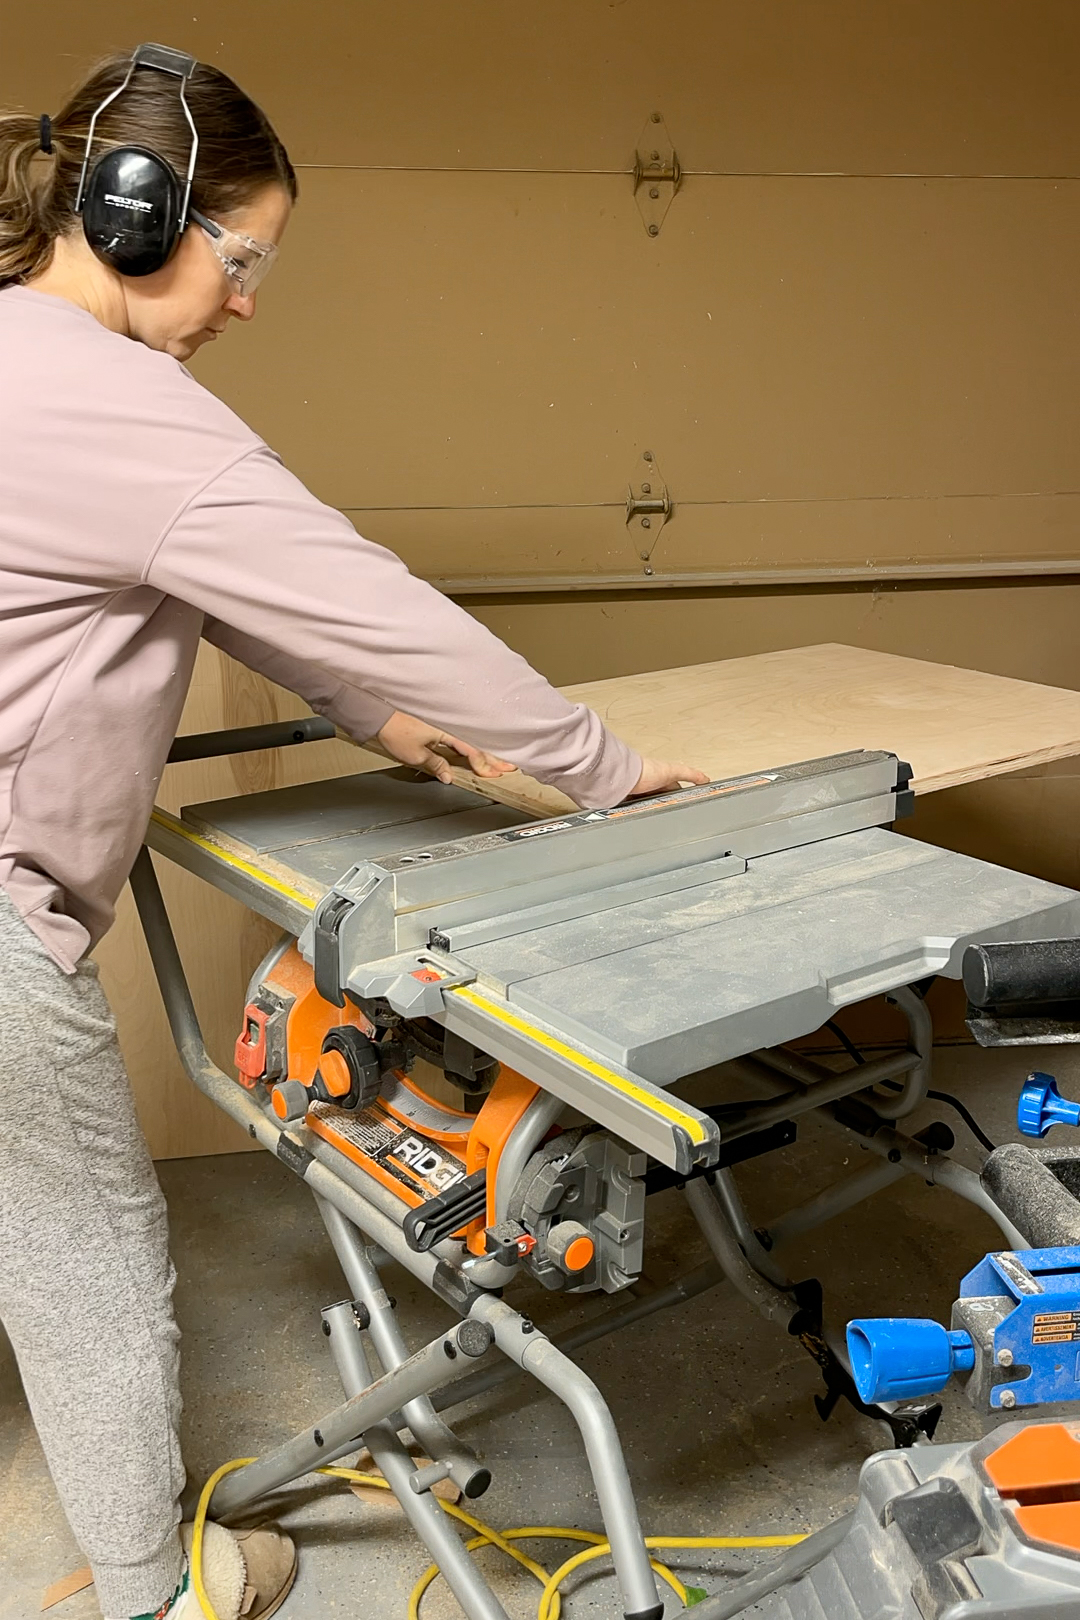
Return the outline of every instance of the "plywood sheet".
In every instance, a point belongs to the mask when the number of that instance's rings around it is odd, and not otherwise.
[[[653,108],[663,109],[685,165],[692,170],[1078,174],[1080,167],[1074,68],[1080,46],[1080,14],[1067,0],[814,0],[617,0],[538,0],[530,6],[499,0],[358,0],[315,7],[297,0],[217,0],[196,7],[185,0],[56,1],[46,9],[5,7],[0,65],[0,100],[53,111],[82,65],[108,49],[131,47],[148,33],[225,68],[263,103],[298,161],[305,163],[580,169],[627,167],[643,120]]]
[[[1080,754],[1080,693],[835,643],[564,687],[567,696],[591,705],[614,731],[646,755],[688,762],[717,779],[853,749],[887,749],[913,765],[915,791],[926,794]],[[461,772],[491,797],[538,814],[555,814],[571,807],[564,795],[518,774],[483,784]]]

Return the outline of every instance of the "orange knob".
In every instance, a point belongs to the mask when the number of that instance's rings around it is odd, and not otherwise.
[[[564,1252],[563,1263],[568,1270],[576,1272],[583,1270],[591,1263],[595,1251],[592,1239],[588,1236],[583,1236],[575,1239]]]

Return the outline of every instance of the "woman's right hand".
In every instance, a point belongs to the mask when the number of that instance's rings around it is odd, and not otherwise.
[[[706,773],[680,762],[674,763],[643,758],[641,774],[635,787],[631,790],[630,797],[647,796],[676,790],[683,785],[705,785],[710,779]]]

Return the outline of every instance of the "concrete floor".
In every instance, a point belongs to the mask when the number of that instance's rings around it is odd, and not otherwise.
[[[645,1527],[651,1533],[735,1535],[802,1531],[818,1527],[852,1504],[862,1459],[890,1443],[887,1429],[841,1406],[824,1426],[812,1406],[819,1374],[804,1352],[724,1288],[579,1352],[578,1360],[606,1393],[621,1432]],[[338,1402],[341,1393],[319,1327],[319,1307],[343,1296],[343,1281],[307,1191],[268,1154],[163,1163],[179,1282],[176,1305],[184,1335],[185,1453],[191,1479],[199,1482],[224,1459],[257,1453]],[[792,1275],[821,1277],[831,1321],[855,1314],[947,1314],[960,1276],[997,1240],[990,1221],[948,1193],[907,1179],[783,1252]],[[363,1502],[329,1481],[312,1479],[281,1495],[271,1511],[294,1532],[301,1547],[301,1578],[281,1613],[284,1620],[350,1616],[404,1620],[410,1586],[429,1562],[393,1502]],[[458,1429],[491,1466],[495,1482],[476,1510],[495,1526],[554,1523],[601,1528],[576,1434],[563,1409],[539,1387],[520,1381],[451,1415]],[[59,1508],[24,1402],[10,1349],[0,1334],[0,1618],[31,1620],[45,1586],[84,1563]],[[987,1053],[959,1047],[938,1049],[934,1084],[963,1098],[996,1141],[1014,1139],[1015,1096],[1025,1072],[1040,1066],[1057,1073],[1067,1094],[1078,1094],[1080,1062],[1059,1050]],[[755,1223],[767,1220],[868,1160],[855,1143],[810,1122],[792,1148],[738,1169],[739,1182]],[[704,1247],[679,1193],[650,1199],[646,1269],[661,1280],[703,1259]],[[410,1343],[419,1346],[449,1322],[450,1313],[395,1266],[385,1273]],[[756,1554],[672,1554],[684,1577],[712,1592],[752,1565]],[[571,1585],[566,1620],[617,1616],[621,1609],[609,1575],[584,1573]],[[598,1306],[523,1287],[510,1296],[551,1332],[570,1325]],[[482,1554],[513,1617],[532,1615],[540,1588],[494,1553]],[[938,1438],[976,1437],[981,1422],[960,1397],[949,1395]],[[907,1127],[941,1117],[956,1127],[958,1159],[977,1166],[979,1154],[962,1123],[941,1104],[930,1104]],[[98,1620],[92,1589],[52,1610],[58,1620]],[[425,1620],[446,1620],[460,1611],[440,1582],[423,1602]],[[539,1546],[550,1568],[573,1548]]]

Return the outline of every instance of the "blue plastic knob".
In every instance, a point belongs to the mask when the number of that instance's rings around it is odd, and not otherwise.
[[[853,1377],[860,1397],[867,1403],[912,1399],[940,1391],[953,1373],[972,1370],[975,1359],[972,1337],[964,1331],[948,1330],[933,1320],[904,1318],[854,1319],[847,1326],[847,1343]]]
[[[1017,1114],[1017,1127],[1026,1137],[1044,1138],[1054,1124],[1080,1126],[1080,1104],[1066,1100],[1060,1095],[1054,1076],[1035,1071],[1028,1078],[1019,1096]]]

